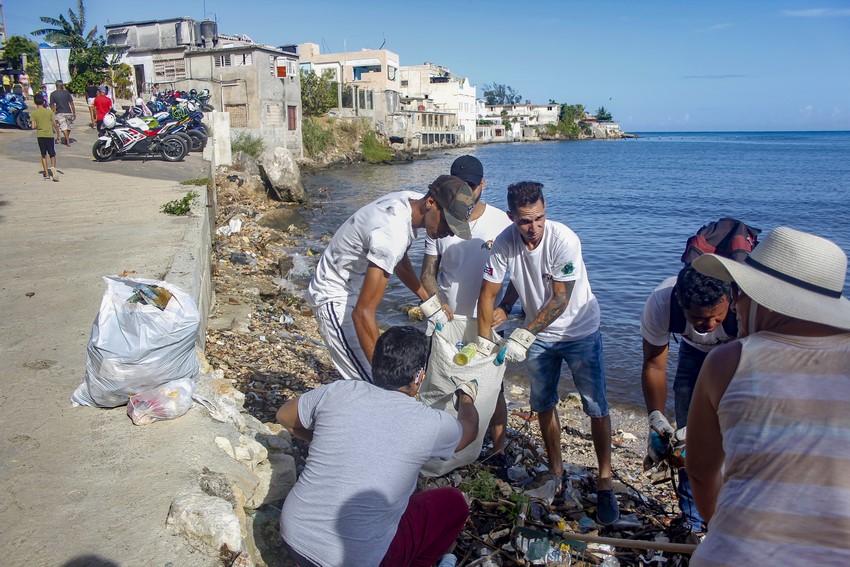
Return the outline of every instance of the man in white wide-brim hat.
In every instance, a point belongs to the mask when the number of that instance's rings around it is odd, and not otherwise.
[[[686,464],[698,509],[709,522],[707,535],[696,551],[690,565],[767,565],[778,561],[785,565],[850,565],[850,477],[846,474],[850,453],[850,302],[842,296],[848,260],[841,248],[824,238],[779,226],[741,263],[711,254],[698,257],[692,265],[703,274],[732,283],[740,339],[711,351],[702,367],[690,406]]]

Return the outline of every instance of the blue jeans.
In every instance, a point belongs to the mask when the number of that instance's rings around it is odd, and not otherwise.
[[[604,359],[601,336],[599,329],[594,333],[576,341],[553,342],[535,341],[528,350],[527,361],[530,376],[531,390],[530,401],[532,411],[539,413],[554,408],[559,403],[558,386],[560,379],[562,362],[566,361],[573,376],[573,380],[581,398],[584,411],[590,418],[598,418],[607,416],[609,412],[606,396],[606,389]]]
[[[707,353],[700,351],[683,340],[680,344],[678,365],[673,384],[676,424],[680,428],[686,426],[690,402],[698,375]],[[705,532],[705,521],[698,512],[692,495],[692,491],[688,476],[684,468],[678,470],[678,482],[677,491],[679,506],[685,520],[694,531]]]

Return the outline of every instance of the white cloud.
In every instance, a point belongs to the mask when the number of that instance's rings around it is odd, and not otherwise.
[[[833,17],[846,17],[850,16],[850,9],[838,9],[816,8],[800,10],[782,10],[781,13],[786,16],[793,17],[806,17],[810,18]]]
[[[683,121],[686,123],[690,121],[690,115],[689,113],[685,113],[683,116]]]
[[[807,105],[799,110],[800,113],[804,119],[810,119],[812,116],[814,112],[814,107],[811,105]]]

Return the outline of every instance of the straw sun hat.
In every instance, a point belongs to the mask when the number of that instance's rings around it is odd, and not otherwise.
[[[742,291],[758,304],[776,312],[799,319],[850,330],[850,302],[842,295],[847,267],[847,256],[837,245],[826,239],[785,227],[778,227],[771,232],[750,254],[744,262],[739,262],[713,254],[704,254],[693,261],[694,268],[701,273],[727,282],[734,281]]]

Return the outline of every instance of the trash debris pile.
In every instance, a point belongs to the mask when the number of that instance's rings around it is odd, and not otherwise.
[[[528,409],[528,394],[508,378],[505,387],[510,409],[506,457],[483,458],[493,446],[485,441],[480,460],[436,478],[420,477],[420,489],[454,486],[466,493],[472,514],[455,547],[443,560],[446,565],[491,567],[517,565],[643,565],[671,567],[687,565],[689,556],[679,545],[691,543],[688,532],[678,529],[676,497],[669,473],[654,481],[641,467],[646,447],[646,418],[642,411],[612,407],[614,487],[622,515],[611,527],[596,523],[595,454],[590,434],[590,423],[574,394],[559,404],[565,477],[532,490],[528,485],[547,470],[537,419]],[[246,395],[245,408],[262,422],[274,422],[277,409],[294,396],[340,378],[320,338],[311,311],[300,295],[309,275],[304,259],[322,251],[311,249],[304,225],[286,221],[297,212],[219,174],[217,229],[213,255],[216,302],[207,331],[206,359]],[[302,470],[308,447],[296,439],[293,445],[298,471]],[[278,537],[274,510],[268,522],[269,544]],[[276,219],[272,228],[263,220],[271,217]],[[287,558],[275,565],[293,565]]]

